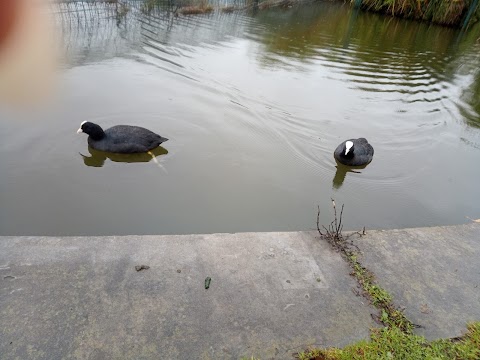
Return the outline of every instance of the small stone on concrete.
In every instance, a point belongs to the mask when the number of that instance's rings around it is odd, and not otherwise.
[[[138,272],[144,270],[146,270],[150,268],[150,266],[146,265],[137,265],[136,267],[135,265],[135,270]]]

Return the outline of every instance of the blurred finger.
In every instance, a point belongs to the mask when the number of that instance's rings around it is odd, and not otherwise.
[[[44,99],[51,88],[56,58],[52,27],[46,1],[28,0],[0,0],[0,25],[0,55],[0,102],[11,104],[20,104],[37,103],[39,99]]]

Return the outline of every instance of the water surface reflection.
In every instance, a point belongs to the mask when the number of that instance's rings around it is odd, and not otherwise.
[[[361,174],[361,169],[365,169],[368,164],[366,165],[351,167],[353,166],[347,166],[342,164],[337,161],[336,162],[336,170],[335,175],[333,179],[333,188],[335,189],[339,189],[343,184],[345,180],[347,173],[351,172],[352,173]]]
[[[159,156],[168,154],[168,151],[164,148],[160,146],[146,153],[121,154],[117,153],[110,153],[94,149],[89,146],[88,149],[90,156],[87,156],[80,153],[85,165],[93,167],[103,167],[107,158],[111,161],[116,162],[130,163],[149,162],[153,160],[159,162],[155,158]]]

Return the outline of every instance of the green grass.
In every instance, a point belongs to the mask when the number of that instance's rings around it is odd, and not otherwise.
[[[345,360],[358,359],[367,360],[390,359],[413,360],[439,360],[443,359],[468,360],[476,360],[480,359],[480,322],[472,323],[467,326],[467,332],[461,339],[453,340],[439,340],[428,342],[422,337],[411,333],[406,333],[397,327],[388,327],[372,330],[370,341],[362,341],[348,346],[343,349],[332,348],[328,349],[313,349],[297,354],[297,358],[301,360]]]

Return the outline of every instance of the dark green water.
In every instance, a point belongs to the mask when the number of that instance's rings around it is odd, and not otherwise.
[[[316,207],[320,205],[324,224],[330,221],[330,198],[345,204],[344,219],[346,229],[411,227],[463,223],[480,217],[480,27],[462,35],[457,30],[355,12],[341,2],[322,2],[286,9],[273,9],[251,14],[221,14],[174,17],[171,12],[156,11],[146,16],[135,3],[124,18],[101,6],[94,10],[71,8],[57,16],[66,57],[57,102],[44,110],[23,114],[0,108],[0,235],[165,234],[260,231],[308,230],[315,227]],[[142,125],[170,139],[156,154],[160,166],[144,156],[112,156],[88,151],[86,137],[75,134],[80,123],[86,119],[106,127],[118,124]],[[336,167],[332,152],[341,141],[353,137],[366,137],[375,148],[374,161],[364,169],[353,171]]]

